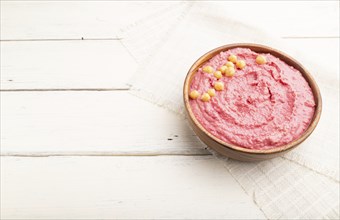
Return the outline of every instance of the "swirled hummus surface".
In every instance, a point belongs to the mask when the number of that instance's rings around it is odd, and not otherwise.
[[[199,94],[203,94],[214,87],[215,82],[222,82],[224,85],[224,89],[216,92],[209,101],[204,101],[200,98],[194,99],[190,99],[190,104],[193,112],[196,118],[203,127],[210,133],[221,140],[242,147],[252,149],[268,149],[278,147],[288,143],[300,137],[308,127],[312,119],[315,109],[315,104],[312,91],[308,84],[300,72],[279,59],[270,54],[259,54],[249,49],[243,48],[235,48],[223,52],[213,57],[200,68],[195,74],[190,86],[190,90],[196,90]],[[236,55],[238,60],[243,60],[247,65],[241,69],[235,67],[235,74],[231,78],[225,75],[221,78],[217,79],[214,74],[203,72],[204,67],[211,66],[214,71],[219,70],[227,62],[230,55]],[[259,65],[256,61],[257,55],[261,55],[266,59],[266,63]]]

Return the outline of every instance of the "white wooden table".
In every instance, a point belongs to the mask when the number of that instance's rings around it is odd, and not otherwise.
[[[143,218],[205,218],[234,219],[239,218],[264,219],[264,215],[218,160],[207,151],[185,122],[170,112],[131,95],[127,84],[137,68],[137,63],[121,43],[122,38],[119,34],[119,28],[130,24],[174,2],[141,2],[129,3],[109,1],[99,2],[87,1],[1,1],[1,215],[2,219],[40,219]],[[306,53],[311,60],[333,66],[335,73],[339,73],[339,1],[262,2],[227,2],[223,3],[225,7],[233,8],[229,16],[275,32],[287,43]],[[147,10],[145,4],[153,4],[153,10]],[[241,10],[246,10],[247,15],[242,15]]]

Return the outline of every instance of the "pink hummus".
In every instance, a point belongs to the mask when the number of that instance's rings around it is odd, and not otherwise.
[[[192,81],[190,88],[192,90],[196,90],[201,94],[205,93],[208,89],[214,88],[215,81],[220,81],[224,82],[224,91],[216,91],[216,95],[208,102],[204,102],[200,99],[190,100],[190,104],[195,117],[204,128],[213,135],[222,141],[246,148],[253,149],[268,149],[278,147],[288,143],[300,137],[309,126],[315,110],[315,104],[313,95],[310,87],[299,71],[277,58],[270,54],[262,54],[267,60],[266,64],[259,65],[255,62],[256,58],[259,54],[249,49],[241,48],[236,48],[221,53],[212,58],[200,68],[199,68]],[[209,65],[217,70],[226,63],[227,59],[232,54],[236,55],[238,59],[246,61],[246,65],[242,70],[234,68],[236,71],[233,77],[224,76],[220,79],[216,79],[213,74],[203,72],[202,67]]]

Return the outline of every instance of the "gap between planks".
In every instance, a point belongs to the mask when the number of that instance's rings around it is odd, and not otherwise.
[[[61,91],[59,92],[68,91],[129,91],[130,89],[129,85],[125,88],[79,88],[61,89],[0,89],[0,92],[38,92],[56,92]]]
[[[21,153],[16,153],[6,152],[8,153],[0,154],[0,157],[99,157],[97,156],[106,157],[147,157],[168,156],[210,156],[213,154],[209,152],[205,153],[149,153],[145,152],[135,153],[116,153],[94,152],[81,152],[53,153],[49,152],[43,153],[25,153],[19,152]]]
[[[86,38],[82,37],[80,38],[73,38],[57,39],[59,38],[51,39],[5,39],[1,40],[0,38],[0,42],[15,42],[20,41],[18,42],[35,41],[77,41],[81,40],[92,41],[102,41],[100,40],[107,41],[120,41],[124,39],[119,37],[109,38]]]
[[[88,41],[121,41],[125,39],[123,37],[103,38],[86,38],[82,37],[80,38],[63,38],[57,39],[59,38],[51,39],[0,39],[0,42],[20,42],[39,41],[83,41],[81,40]],[[280,38],[285,39],[329,39],[340,38],[340,36],[283,36]]]

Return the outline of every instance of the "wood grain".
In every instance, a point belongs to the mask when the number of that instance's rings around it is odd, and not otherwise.
[[[87,1],[1,1],[1,40],[54,39],[65,39],[114,38],[119,37],[120,29],[129,27],[139,21],[157,13],[166,10],[170,7],[175,7],[181,2],[170,2],[166,3],[154,2],[134,2],[112,1],[101,1],[97,2]]]
[[[1,90],[40,89],[128,89],[126,83],[131,76],[136,71],[137,65],[132,57],[125,49],[119,41],[112,41],[45,41],[23,42],[1,42]]]
[[[204,148],[203,144],[199,141],[184,120],[173,113],[151,104],[124,91],[80,92],[72,91],[58,92],[1,92],[1,155],[10,155],[42,156],[49,155],[147,155],[170,154],[183,154],[192,155],[209,154]]]
[[[106,38],[119,37],[119,29],[124,28],[144,18],[154,15],[156,11],[168,10],[172,7],[176,6],[182,2],[168,2],[164,3],[156,2],[132,2],[128,4],[124,2],[108,1],[95,2],[87,1],[49,1],[45,2],[39,1],[3,1],[1,4],[1,40],[20,39],[59,39]],[[292,4],[288,1],[243,1],[239,2],[235,1],[225,1],[220,3],[214,3],[228,9],[228,17],[248,23],[253,26],[266,29],[280,36],[291,36],[295,37],[300,36],[339,36],[338,27],[339,1],[299,1]]]
[[[244,194],[242,189],[226,170],[221,162],[212,156],[188,156],[176,157],[161,156],[157,157],[59,157],[37,158],[1,157],[1,219],[139,219],[229,219],[264,219],[263,215],[250,198]]]

